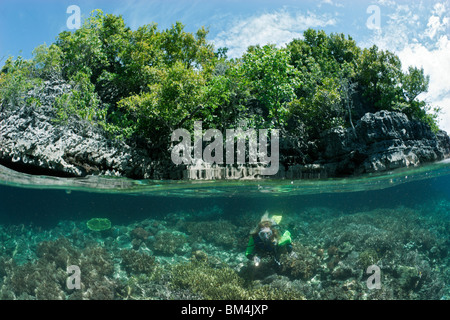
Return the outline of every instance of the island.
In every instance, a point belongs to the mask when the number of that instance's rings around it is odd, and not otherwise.
[[[405,72],[397,55],[376,47],[360,48],[350,36],[309,29],[305,31],[302,39],[295,39],[282,48],[269,44],[252,46],[239,58],[227,58],[227,48],[215,48],[207,39],[207,29],[201,28],[195,33],[185,32],[183,23],[177,22],[168,29],[160,31],[155,23],[142,26],[134,31],[127,27],[122,17],[95,10],[78,31],[61,31],[54,44],[37,46],[31,59],[8,57],[0,72],[0,164],[20,172],[65,177],[81,177],[89,175],[102,175],[154,180],[267,179],[315,179],[353,176],[367,173],[380,172],[442,160],[450,156],[450,139],[447,133],[439,129],[437,121],[439,110],[418,98],[421,93],[427,91],[429,80],[422,69],[409,66]],[[228,140],[231,152],[217,147],[227,145],[226,130],[239,130],[243,133],[265,130],[268,145],[261,149],[260,141],[247,136],[238,141]],[[200,141],[182,149],[172,137],[176,129],[192,133],[192,141]],[[260,158],[276,160],[276,170],[267,170],[267,161],[259,162]],[[187,161],[173,161],[175,152],[181,152]],[[195,124],[200,122],[203,129],[195,133]],[[202,152],[208,151],[210,161],[205,161]],[[258,150],[257,157],[251,151]]]

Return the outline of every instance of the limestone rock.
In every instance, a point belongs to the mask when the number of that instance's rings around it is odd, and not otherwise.
[[[55,123],[56,115],[53,105],[58,96],[71,90],[71,86],[61,81],[46,81],[43,87],[30,91],[27,95],[40,101],[42,106],[2,106],[0,113],[0,163],[15,170],[38,174],[77,177],[89,175],[108,175],[142,179],[188,179],[192,180],[213,179],[259,179],[263,178],[286,179],[311,179],[344,176],[390,170],[402,167],[416,166],[428,162],[440,160],[450,156],[450,137],[443,131],[434,134],[427,124],[416,121],[411,121],[403,113],[382,111],[375,113],[366,113],[355,125],[355,129],[334,128],[322,134],[318,141],[306,141],[302,136],[303,130],[301,126],[294,132],[283,132],[280,141],[280,161],[278,174],[271,176],[261,176],[259,165],[246,165],[222,167],[215,165],[196,164],[189,166],[175,166],[171,161],[169,156],[153,155],[145,148],[112,139],[101,128],[75,118],[70,119],[66,124]]]
[[[405,114],[395,112],[381,111],[376,113],[367,113],[356,123],[354,133],[352,129],[334,128],[323,134],[321,142],[322,151],[318,162],[328,168],[329,176],[334,176],[378,172],[404,167],[416,166],[424,163],[442,160],[450,156],[450,139],[444,131],[434,134],[427,125],[418,121],[410,121]]]

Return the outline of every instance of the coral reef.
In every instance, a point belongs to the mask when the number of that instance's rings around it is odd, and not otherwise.
[[[102,300],[107,299],[114,299],[116,283],[113,279],[114,267],[111,256],[104,248],[97,246],[89,246],[83,249],[76,248],[71,245],[70,241],[64,238],[53,241],[43,241],[37,245],[36,252],[38,259],[34,262],[28,262],[22,265],[15,265],[13,261],[9,262],[3,261],[3,284],[0,290],[0,298],[5,299],[37,299],[41,300],[84,299]],[[81,291],[69,289],[66,283],[68,277],[67,268],[71,265],[77,265],[82,270],[81,279]]]
[[[93,218],[88,221],[87,222],[87,226],[90,230],[95,231],[102,231],[107,230],[111,228],[111,223],[109,219],[105,218]]]
[[[138,252],[133,250],[129,250],[125,249],[120,251],[120,256],[122,260],[122,264],[123,264],[126,271],[131,274],[150,274],[154,270],[155,266],[155,257],[147,254]]]
[[[358,300],[381,299],[449,299],[450,268],[448,256],[450,223],[448,219],[450,204],[444,201],[433,205],[435,212],[430,215],[430,204],[411,208],[401,206],[357,211],[349,213],[323,207],[314,207],[283,213],[283,228],[290,229],[293,240],[292,254],[283,253],[277,261],[270,256],[264,257],[257,268],[244,255],[248,234],[258,217],[253,213],[238,218],[221,215],[219,220],[201,220],[202,216],[176,213],[164,219],[147,218],[124,225],[115,225],[106,232],[91,232],[85,221],[61,221],[55,226],[47,229],[28,225],[0,225],[0,300],[130,299],[349,299]],[[374,264],[380,268],[381,289],[369,289],[366,282],[371,274],[366,269]],[[68,266],[78,266],[80,270],[80,289],[71,289],[67,286]]]
[[[209,221],[191,222],[187,222],[184,227],[189,235],[190,235],[192,240],[197,242],[202,241],[208,242],[228,249],[233,248],[237,246],[239,242],[239,234],[237,231],[238,227],[234,225],[230,222],[225,220],[219,220],[217,221]]]
[[[280,268],[282,273],[285,274],[294,279],[299,279],[308,280],[312,278],[315,274],[319,267],[319,263],[320,261],[316,253],[307,248],[300,244],[296,244],[293,250],[294,255],[282,255],[280,261],[281,265]]]
[[[263,285],[246,286],[245,280],[238,275],[234,270],[226,266],[219,268],[212,267],[204,262],[190,262],[192,263],[176,265],[172,268],[171,272],[173,280],[172,285],[175,289],[187,289],[204,299],[208,299],[219,300],[223,299],[228,300],[262,300],[267,299],[274,300],[303,299],[301,293],[293,289],[279,288]]]
[[[183,233],[174,231],[175,232],[165,231],[159,231],[155,236],[155,240],[152,246],[153,250],[163,255],[172,255],[176,253],[183,253],[182,251],[184,246],[187,242],[187,237]]]

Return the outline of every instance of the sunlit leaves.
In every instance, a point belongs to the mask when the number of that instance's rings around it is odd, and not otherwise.
[[[123,99],[118,104],[119,108],[130,114],[136,121],[138,131],[154,141],[160,138],[168,138],[170,132],[182,125],[188,126],[192,124],[196,112],[201,111],[202,91],[204,84],[204,79],[197,71],[187,68],[182,62],[177,62],[172,67],[160,70],[155,70],[154,77],[158,80],[149,85],[149,90],[140,94],[131,96]]]
[[[398,102],[402,95],[401,88],[401,80],[402,74],[401,67],[401,63],[398,57],[391,52],[379,50],[375,45],[369,49],[364,49],[360,59],[357,80],[363,93],[363,96],[371,109],[375,111],[382,110],[392,110],[392,107]]]
[[[61,71],[62,73],[62,53],[61,49],[57,46],[53,44],[48,47],[44,44],[35,48],[33,52],[33,60],[35,76],[41,78],[45,80],[54,80],[62,78]]]
[[[238,71],[241,76],[246,80],[248,85],[255,96],[261,101],[268,111],[268,121],[278,126],[283,125],[288,110],[286,106],[288,102],[295,98],[295,90],[299,84],[297,77],[297,72],[294,67],[289,64],[290,57],[289,52],[285,49],[278,49],[272,45],[266,45],[262,47],[258,46],[250,48],[244,55]]]
[[[71,78],[71,84],[73,89],[70,93],[66,93],[56,98],[55,107],[57,111],[60,121],[67,121],[71,115],[75,115],[83,120],[91,122],[102,122],[105,120],[106,110],[101,106],[100,101],[96,93],[92,84],[89,79],[89,75],[83,72],[79,72]]]
[[[218,48],[215,53],[212,43],[207,40],[208,30],[202,27],[192,34],[179,22],[164,30],[159,30],[155,22],[131,30],[121,17],[95,10],[79,29],[73,32],[64,31],[59,34],[56,43],[37,47],[31,60],[9,58],[0,73],[0,98],[3,106],[23,104],[27,98],[27,92],[44,80],[64,80],[72,85],[72,91],[57,98],[55,106],[60,120],[64,121],[74,116],[100,125],[115,137],[141,137],[140,141],[163,143],[167,140],[171,131],[180,127],[191,129],[195,120],[202,120],[206,126],[223,130],[234,127],[243,122],[254,128],[302,129],[312,139],[318,138],[323,131],[336,126],[349,126],[365,113],[384,109],[400,111],[412,118],[421,120],[435,127],[436,116],[432,107],[419,99],[421,93],[428,89],[429,79],[421,69],[411,67],[404,73],[399,58],[391,52],[379,50],[376,46],[368,49],[360,49],[353,39],[342,34],[331,34],[311,29],[306,30],[302,38],[293,40],[284,49],[262,44],[250,47],[239,59],[227,59],[227,48]],[[30,101],[38,106],[40,101]]]
[[[402,84],[402,88],[406,99],[408,102],[412,102],[416,99],[418,95],[428,90],[429,80],[429,76],[425,76],[423,68],[419,69],[415,67],[410,66],[407,73],[404,73],[401,80]]]
[[[10,57],[6,60],[5,64],[0,72],[0,101],[3,106],[13,106],[25,104],[26,92],[35,86],[37,79],[30,79],[33,70],[31,62],[19,56],[16,60]]]

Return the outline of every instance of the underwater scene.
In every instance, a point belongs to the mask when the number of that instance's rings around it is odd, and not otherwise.
[[[410,169],[401,169],[382,174],[343,179],[258,181],[161,181],[98,177],[76,178],[62,178],[28,175],[0,166],[0,300],[90,299],[133,300],[149,299],[154,300],[339,300],[448,300],[450,296],[450,162],[446,161]],[[261,254],[258,260],[254,259],[252,232],[265,219],[276,223],[280,233],[289,238],[289,249],[284,252]]]

